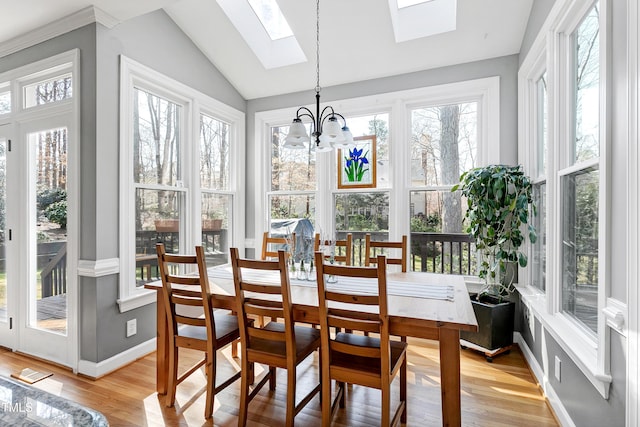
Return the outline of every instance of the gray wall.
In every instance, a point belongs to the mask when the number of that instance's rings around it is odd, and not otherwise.
[[[555,2],[555,0],[533,0],[532,7],[526,29],[521,46],[520,53],[520,66],[529,51],[542,26]]]
[[[495,76],[500,76],[500,137],[501,157],[506,162],[516,163],[517,159],[517,77],[518,59],[517,55],[503,57],[422,71],[406,74],[323,88],[322,89],[322,104],[338,100],[412,89]],[[258,112],[290,107],[294,116],[296,107],[313,103],[315,91],[311,84],[308,91],[251,100],[247,101],[247,136],[246,181],[247,185],[246,204],[246,238],[255,238],[253,227],[256,218],[254,217],[255,207],[254,201],[263,196],[258,194],[253,187],[255,166],[254,152],[256,143],[254,139],[255,125],[255,114]],[[246,255],[253,256],[252,251],[248,250]]]
[[[608,400],[603,399],[576,365],[571,360],[563,348],[543,327],[538,319],[533,320],[534,330],[529,330],[526,310],[518,310],[519,330],[541,368],[547,367],[546,374],[552,386],[576,426],[625,426],[626,373],[626,338],[611,330],[611,374],[613,379]],[[611,14],[612,19],[610,85],[611,132],[608,141],[610,163],[609,167],[610,175],[609,193],[611,197],[610,228],[607,232],[611,240],[610,272],[611,297],[626,303],[627,286],[637,286],[626,281],[626,259],[627,233],[625,229],[627,221],[626,197],[628,185],[628,157],[629,153],[627,96],[629,89],[629,77],[627,73],[627,33],[626,18],[627,0],[610,2],[612,7]],[[554,0],[535,0],[521,49],[520,64],[523,61],[554,3]],[[562,360],[561,383],[556,380],[554,374],[554,362],[556,355]]]
[[[92,259],[106,259],[118,257],[118,193],[119,173],[118,165],[119,129],[119,71],[120,55],[124,55],[243,112],[246,107],[245,101],[233,87],[168,16],[164,11],[157,11],[125,22],[111,29],[98,25],[96,31],[97,59],[97,75],[95,87],[96,106],[95,137],[92,167],[83,170],[83,181],[91,182],[94,187],[83,192],[83,197],[93,198],[93,209],[86,216],[89,223],[97,226],[87,226],[87,235],[83,235],[83,241],[87,249],[82,257]],[[80,305],[83,309],[81,337],[81,359],[90,361],[99,362],[152,338],[156,335],[155,304],[149,305],[121,314],[116,301],[118,296],[119,276],[109,276],[87,281]],[[133,318],[137,319],[137,334],[129,338],[125,338],[126,322]]]

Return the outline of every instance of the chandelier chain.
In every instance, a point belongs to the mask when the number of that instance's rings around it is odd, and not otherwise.
[[[316,69],[317,79],[316,92],[320,93],[320,74],[319,61],[320,57],[319,53],[320,45],[320,37],[319,35],[320,31],[320,27],[319,23],[320,17],[319,15],[320,11],[319,6],[320,0],[317,0],[316,17]]]

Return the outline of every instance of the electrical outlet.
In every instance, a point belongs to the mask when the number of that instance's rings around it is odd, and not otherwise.
[[[561,361],[558,356],[555,356],[555,367],[554,371],[555,377],[558,382],[561,382]]]
[[[137,332],[137,321],[136,319],[132,319],[126,322],[126,337],[130,337],[136,334]]]

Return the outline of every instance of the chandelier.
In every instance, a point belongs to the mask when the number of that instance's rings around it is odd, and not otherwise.
[[[310,138],[302,119],[306,117],[311,120],[311,135],[315,144],[316,151],[330,151],[333,147],[337,148],[346,147],[353,144],[353,137],[346,123],[346,119],[340,114],[335,112],[332,106],[326,106],[320,111],[320,100],[319,51],[320,47],[319,38],[320,27],[319,22],[319,4],[320,0],[317,0],[316,17],[316,88],[315,86],[316,110],[315,115],[311,110],[305,107],[298,108],[296,115],[290,127],[288,136],[286,137],[284,146],[288,148],[300,149],[305,147],[305,142],[309,142]],[[342,126],[339,120],[339,118],[342,122]]]

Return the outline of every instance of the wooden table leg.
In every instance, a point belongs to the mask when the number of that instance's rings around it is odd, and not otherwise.
[[[442,426],[461,426],[461,406],[460,383],[460,354],[459,331],[455,329],[439,328],[439,335],[440,360],[441,380],[442,410]]]
[[[160,394],[167,394],[167,364],[169,356],[168,347],[168,328],[163,298],[159,290],[157,293],[157,339],[156,372],[157,392]]]

